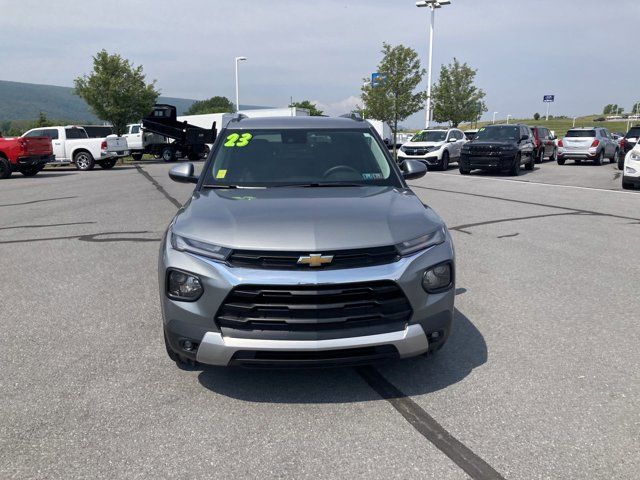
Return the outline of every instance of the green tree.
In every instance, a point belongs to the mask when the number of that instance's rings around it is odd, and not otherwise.
[[[220,96],[215,96],[209,99],[194,102],[186,112],[186,115],[211,114],[212,113],[229,113],[235,111],[234,105],[228,98]]]
[[[315,104],[308,100],[305,100],[301,102],[294,102],[288,106],[293,107],[305,109],[309,110],[311,116],[322,116],[324,111],[319,110]]]
[[[541,115],[537,112],[536,112],[533,117],[536,121],[540,120]]]
[[[33,128],[40,127],[44,127],[53,126],[54,124],[53,122],[49,121],[45,113],[41,111],[40,110],[38,118],[35,123],[33,127]]]
[[[118,135],[122,134],[125,130],[127,123],[135,122],[150,112],[160,92],[155,89],[155,80],[148,85],[141,65],[136,67],[118,54],[109,55],[106,50],[102,50],[93,57],[93,73],[74,79],[75,93],[85,100],[93,111],[100,119],[110,122]]]
[[[636,102],[631,109],[631,114],[637,115],[635,114],[640,114],[640,102]]]
[[[383,57],[378,67],[381,81],[375,85],[365,83],[362,88],[363,111],[366,117],[384,121],[391,126],[394,136],[394,157],[396,152],[398,124],[424,107],[425,92],[414,92],[424,77],[425,71],[421,66],[417,53],[412,49],[402,45],[394,46],[384,43],[382,51]]]
[[[434,105],[433,114],[434,120],[439,123],[450,122],[453,127],[457,127],[461,122],[474,120],[478,114],[478,103],[482,103],[481,109],[482,113],[488,111],[483,101],[486,93],[474,85],[476,71],[464,63],[460,63],[455,57],[452,64],[442,66],[438,83],[434,85],[432,96]]]

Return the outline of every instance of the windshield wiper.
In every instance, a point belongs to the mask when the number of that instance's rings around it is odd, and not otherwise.
[[[366,186],[366,184],[359,183],[341,182],[315,182],[311,183],[289,184],[274,185],[269,188],[305,188],[328,187],[356,187]]]
[[[219,189],[236,189],[239,187],[236,185],[203,185],[202,188]]]

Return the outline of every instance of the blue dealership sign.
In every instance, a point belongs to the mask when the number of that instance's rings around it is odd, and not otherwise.
[[[543,97],[543,101],[546,102],[554,102],[555,95],[544,95]]]
[[[371,83],[372,87],[375,87],[385,80],[385,77],[381,75],[377,72],[375,72],[371,74]]]

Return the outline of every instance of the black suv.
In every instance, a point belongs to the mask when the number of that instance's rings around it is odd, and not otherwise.
[[[463,145],[459,165],[459,170],[462,175],[468,174],[474,169],[509,171],[510,175],[519,176],[521,164],[528,170],[533,170],[535,165],[535,149],[532,132],[528,126],[520,124],[502,125],[491,125],[481,128],[473,140]]]
[[[640,138],[640,126],[632,126],[629,130],[624,136],[624,137],[620,142],[620,148],[621,146],[620,155],[618,158],[618,166],[619,170],[623,170],[624,166],[624,161],[627,153],[634,148]]]

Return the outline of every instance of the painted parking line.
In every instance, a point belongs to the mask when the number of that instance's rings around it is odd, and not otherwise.
[[[441,172],[429,172],[429,175],[440,175],[453,177],[462,179],[475,180],[496,181],[516,183],[531,185],[538,185],[563,188],[584,190],[610,192],[620,194],[630,194],[632,195],[640,193],[640,191],[625,191],[593,187],[587,187],[540,182],[535,182],[527,180],[521,180],[501,178],[457,175]]]

